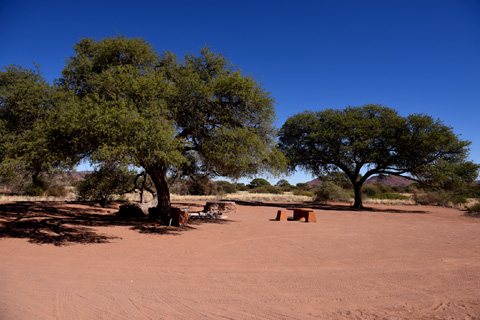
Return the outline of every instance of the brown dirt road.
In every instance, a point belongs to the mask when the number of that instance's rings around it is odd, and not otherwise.
[[[351,211],[346,205],[314,206],[318,223],[273,221],[278,209],[294,205],[273,203],[253,204],[244,203],[225,220],[196,222],[185,228],[145,226],[139,222],[120,221],[109,214],[115,210],[70,203],[30,203],[0,204],[0,319],[326,319],[480,319],[480,219],[466,217],[462,211],[446,208],[406,206],[372,206],[370,211]],[[200,203],[177,203],[193,208]]]

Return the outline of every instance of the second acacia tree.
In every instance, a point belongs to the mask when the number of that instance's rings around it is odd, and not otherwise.
[[[354,208],[363,207],[362,196],[362,186],[368,178],[374,175],[393,175],[400,176],[408,173],[412,179],[425,180],[427,172],[437,172],[441,163],[448,163],[464,172],[458,177],[464,181],[477,177],[478,166],[467,159],[469,142],[459,139],[449,127],[427,115],[415,113],[404,118],[391,108],[371,104],[358,107],[348,107],[342,110],[336,109],[327,109],[315,112],[307,111],[291,116],[282,127],[279,135],[280,147],[290,161],[290,169],[294,170],[298,167],[310,172],[317,177],[339,170],[343,171],[352,184],[355,194]]]
[[[198,56],[190,54],[180,60],[171,52],[157,54],[150,44],[141,39],[129,39],[119,36],[102,40],[82,39],[75,47],[75,53],[67,62],[58,85],[75,96],[75,102],[65,106],[64,112],[59,114],[59,126],[68,131],[61,123],[72,123],[71,128],[75,133],[65,133],[75,150],[95,162],[117,162],[142,167],[151,178],[156,188],[158,199],[157,214],[164,219],[168,219],[170,200],[167,176],[169,172],[181,170],[186,167],[194,167],[210,173],[234,178],[255,173],[274,167],[282,157],[275,147],[275,131],[273,125],[275,114],[272,97],[257,81],[230,64],[223,55],[214,53],[204,47]]]

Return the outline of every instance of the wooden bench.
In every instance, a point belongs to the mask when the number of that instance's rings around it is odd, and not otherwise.
[[[279,221],[287,221],[287,216],[286,211],[282,210],[278,210],[276,220]]]
[[[312,209],[296,208],[292,208],[287,210],[293,210],[293,220],[298,220],[308,222],[317,222],[314,210]]]

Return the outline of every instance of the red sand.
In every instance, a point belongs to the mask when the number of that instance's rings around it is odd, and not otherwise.
[[[346,206],[317,206],[315,210],[318,223],[274,221],[277,210],[292,204],[240,205],[236,213],[228,214],[229,221],[197,222],[186,228],[164,227],[143,228],[138,224],[111,219],[106,213],[115,211],[74,204],[52,203],[0,204],[0,319],[315,319],[480,319],[480,219],[466,217],[462,211],[437,207],[391,206],[373,206],[373,211],[350,211]]]

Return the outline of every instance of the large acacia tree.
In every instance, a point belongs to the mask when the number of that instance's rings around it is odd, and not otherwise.
[[[290,169],[301,168],[318,176],[341,169],[351,182],[355,193],[354,207],[362,207],[362,187],[365,181],[373,175],[386,174],[399,176],[408,173],[419,180],[425,176],[425,170],[445,162],[457,165],[472,172],[463,176],[475,178],[479,166],[465,160],[470,142],[461,140],[456,136],[451,128],[427,115],[421,114],[413,114],[403,118],[393,109],[379,105],[370,104],[359,107],[348,107],[342,110],[330,109],[315,112],[307,111],[289,117],[279,132],[280,148],[290,161]]]
[[[172,171],[195,168],[211,174],[236,178],[274,167],[281,154],[275,147],[275,131],[273,125],[275,115],[273,98],[253,77],[245,75],[222,55],[211,52],[208,48],[202,48],[199,55],[188,54],[181,60],[172,52],[156,53],[150,44],[139,38],[131,39],[119,36],[97,41],[89,38],[83,39],[74,46],[75,54],[68,59],[58,84],[63,89],[74,93],[77,101],[58,115],[58,123],[70,138],[72,147],[79,153],[95,162],[111,162],[126,163],[143,168],[155,185],[158,197],[158,214],[163,218],[168,218],[170,202],[167,174]],[[75,129],[68,134],[67,126],[60,123],[69,124]]]

